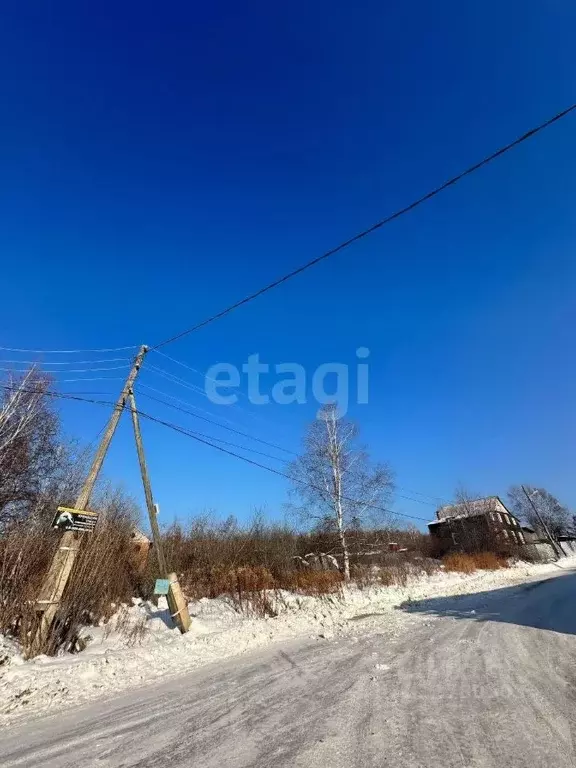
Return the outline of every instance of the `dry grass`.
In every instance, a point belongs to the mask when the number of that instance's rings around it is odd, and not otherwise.
[[[33,647],[33,642],[38,626],[38,615],[35,609],[35,603],[59,539],[59,534],[39,525],[28,527],[19,525],[5,533],[0,542],[0,631],[18,639],[26,655],[37,653],[56,654],[59,650],[74,651],[83,649],[79,634],[83,626],[93,624],[109,617],[114,603],[129,602],[136,589],[136,578],[132,572],[130,555],[132,550],[129,522],[121,517],[101,522],[94,533],[81,536],[81,547],[69,582],[50,632],[41,647]]]
[[[340,572],[307,570],[297,571],[282,571],[275,574],[262,566],[241,566],[233,569],[213,568],[191,570],[183,574],[180,580],[186,595],[190,599],[213,598],[225,595],[229,597],[240,611],[260,616],[275,616],[270,598],[271,594],[280,590],[286,590],[302,594],[319,596],[340,593],[343,581]]]
[[[473,573],[476,569],[485,570],[495,570],[508,567],[507,561],[491,552],[478,552],[480,553],[468,554],[459,553],[448,555],[443,558],[444,567],[446,571],[465,573]]]
[[[302,534],[282,526],[266,525],[259,516],[247,528],[241,528],[232,518],[220,523],[204,517],[193,521],[187,531],[176,525],[164,534],[165,556],[171,568],[178,573],[185,594],[192,599],[228,596],[240,611],[259,616],[273,616],[283,590],[305,595],[322,596],[341,595],[343,584],[341,572],[297,568],[295,558],[311,552],[332,552],[338,556],[331,534]],[[81,536],[81,548],[50,634],[43,646],[33,651],[47,654],[82,650],[84,628],[107,620],[120,604],[130,604],[132,596],[151,598],[158,567],[153,555],[144,574],[135,573],[131,560],[130,515],[124,514],[116,499],[110,499],[96,531]],[[30,520],[3,532],[0,538],[0,631],[19,639],[25,653],[31,655],[38,622],[35,602],[59,538],[46,522]],[[352,576],[359,586],[405,584],[412,573],[421,572],[423,565],[389,553],[385,542],[400,539],[398,532],[367,531],[356,533],[354,543],[357,554]],[[139,642],[143,629],[126,625],[128,642]],[[363,564],[362,552],[368,552],[375,561],[372,565]],[[405,543],[422,539],[411,532]]]
[[[438,571],[439,566],[436,562],[426,558],[408,559],[396,557],[389,557],[386,565],[380,566],[363,566],[357,565],[352,568],[352,580],[361,589],[373,586],[399,586],[404,587],[408,586],[409,579],[420,576],[424,572],[427,576]]]
[[[343,577],[339,572],[329,571],[302,570],[293,572],[284,580],[281,588],[308,595],[323,595],[340,593],[343,585]]]

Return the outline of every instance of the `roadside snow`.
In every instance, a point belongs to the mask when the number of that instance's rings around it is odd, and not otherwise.
[[[2,725],[56,711],[152,682],[165,676],[181,674],[211,662],[238,655],[276,641],[309,636],[326,642],[341,634],[363,634],[375,628],[391,636],[399,633],[409,620],[419,620],[394,609],[402,603],[434,597],[465,594],[495,589],[557,572],[558,565],[531,565],[523,563],[502,571],[479,571],[470,575],[439,572],[431,576],[412,580],[406,587],[396,587],[359,589],[352,586],[339,595],[318,598],[283,592],[269,596],[279,616],[272,618],[254,618],[238,612],[230,601],[224,598],[191,602],[189,606],[193,621],[191,632],[183,636],[172,627],[165,603],[158,606],[136,600],[131,607],[124,606],[106,626],[86,629],[87,647],[82,653],[51,658],[40,656],[30,661],[23,661],[16,643],[0,635],[0,721]],[[562,561],[562,567],[576,566],[576,557]]]

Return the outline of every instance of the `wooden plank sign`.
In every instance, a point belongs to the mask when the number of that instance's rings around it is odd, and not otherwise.
[[[76,531],[80,532],[85,531],[93,531],[95,527],[99,517],[98,513],[84,510],[78,510],[71,508],[60,506],[57,511],[52,523],[52,527],[64,531]]]

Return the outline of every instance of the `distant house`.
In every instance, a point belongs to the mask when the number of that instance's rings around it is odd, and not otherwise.
[[[146,568],[150,551],[152,547],[152,543],[148,537],[139,529],[134,527],[131,533],[132,547],[131,558],[132,566],[137,573],[143,573]]]
[[[475,552],[484,550],[509,551],[511,547],[526,544],[526,535],[518,519],[507,508],[498,496],[489,497],[445,506],[438,509],[436,513],[437,519],[428,524],[429,529],[437,554],[442,555],[450,551],[463,552]]]

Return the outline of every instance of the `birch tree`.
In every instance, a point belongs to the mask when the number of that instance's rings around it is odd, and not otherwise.
[[[43,486],[52,475],[59,462],[58,420],[47,404],[45,394],[50,384],[49,379],[39,374],[34,368],[18,380],[9,378],[5,386],[3,399],[0,400],[0,528],[29,514],[30,506],[34,505]]]
[[[334,532],[342,555],[342,572],[346,581],[350,580],[350,554],[348,533],[367,525],[382,525],[391,520],[391,514],[384,507],[393,492],[392,474],[387,465],[372,464],[364,448],[357,443],[358,431],[356,424],[346,418],[338,418],[337,407],[331,404],[323,407],[315,421],[310,424],[304,440],[304,450],[301,456],[291,464],[290,473],[292,484],[291,495],[299,502],[294,505],[301,519],[315,522],[319,526]]]
[[[531,486],[525,486],[527,492],[532,499],[540,516],[554,537],[570,533],[572,525],[571,511],[554,496],[544,488],[538,488]],[[541,534],[545,535],[539,518],[523,491],[521,486],[512,486],[508,491],[508,497],[511,508],[517,516]]]

